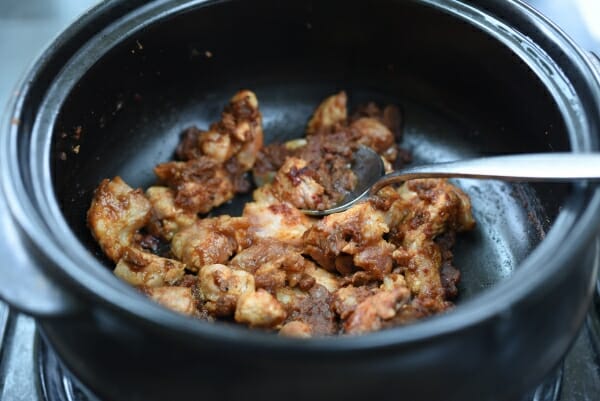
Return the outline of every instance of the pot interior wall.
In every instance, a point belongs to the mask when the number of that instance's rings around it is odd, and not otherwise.
[[[307,119],[321,99],[339,90],[347,90],[351,108],[367,101],[398,104],[403,110],[405,136],[402,144],[413,152],[416,163],[498,153],[539,152],[569,149],[565,125],[551,95],[534,73],[504,45],[467,23],[434,8],[415,2],[378,1],[345,3],[342,7],[332,2],[258,0],[211,3],[184,10],[130,35],[100,58],[71,91],[56,120],[52,147],[51,166],[56,194],[68,224],[87,247],[109,266],[86,227],[85,216],[94,189],[103,178],[121,175],[130,185],[146,187],[156,181],[151,170],[155,164],[171,159],[181,132],[192,124],[204,128],[219,118],[222,107],[236,90],[246,88],[256,91],[263,115],[267,142],[302,136]],[[465,180],[458,182],[471,197],[478,226],[474,232],[461,236],[456,248],[456,265],[463,271],[461,298],[467,298],[507,276],[541,239],[552,222],[570,189],[567,185],[531,186]]]

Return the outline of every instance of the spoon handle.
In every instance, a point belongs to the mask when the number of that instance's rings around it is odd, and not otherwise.
[[[399,170],[386,175],[377,181],[371,188],[370,192],[375,193],[380,189],[388,185],[418,178],[463,178],[496,179],[507,181],[552,182],[561,182],[584,179],[589,180],[600,180],[600,153],[543,153],[539,154],[526,154],[486,157],[425,165]]]

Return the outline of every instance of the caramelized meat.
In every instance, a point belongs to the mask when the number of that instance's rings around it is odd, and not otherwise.
[[[203,131],[193,127],[185,131],[181,142],[177,149],[177,155],[182,160],[191,160],[206,157],[221,165],[229,164],[228,171],[235,175],[248,171],[253,167],[257,155],[263,144],[262,116],[259,110],[258,101],[255,94],[248,90],[242,90],[235,94],[231,99],[229,104],[224,110],[221,116],[221,120],[211,125],[209,131]]]
[[[175,196],[174,200],[175,206],[193,214],[209,212],[213,208],[220,205],[234,197],[234,185],[225,168],[212,159],[205,157],[184,162],[176,161],[159,164],[154,169],[155,173],[160,180],[175,191]]]
[[[192,294],[191,288],[187,287],[170,286],[149,288],[144,291],[150,298],[164,306],[176,312],[186,315],[191,315],[195,314],[197,301],[194,298]]]
[[[254,292],[255,288],[254,276],[242,270],[236,269],[220,264],[204,265],[200,270],[198,275],[200,300],[204,302],[204,307],[216,316],[228,316],[233,315],[236,309],[239,298],[245,294]]]
[[[293,321],[303,322],[311,330],[311,335],[316,336],[332,335],[339,333],[339,326],[338,319],[331,306],[333,298],[331,293],[324,287],[316,284],[307,292],[307,296],[298,298],[292,303],[287,305],[288,309],[288,322]]]
[[[358,335],[405,324],[452,308],[461,272],[453,265],[452,249],[457,233],[474,228],[469,197],[444,179],[412,180],[399,186],[383,188],[379,193],[345,211],[318,219],[306,216],[301,209],[325,209],[336,205],[357,183],[350,167],[358,146],[369,146],[381,155],[387,170],[409,161],[409,154],[397,145],[401,137],[401,114],[396,106],[379,107],[371,102],[348,117],[346,93],[341,92],[327,98],[317,107],[306,128],[306,137],[282,144],[263,145],[262,118],[255,94],[243,90],[234,95],[218,120],[205,131],[194,127],[185,130],[176,152],[178,159],[155,166],[159,184],[145,191],[129,187],[120,177],[103,181],[95,192],[87,217],[93,235],[106,255],[116,263],[114,273],[172,311],[208,321],[224,319],[297,339],[339,334]],[[251,188],[246,176],[251,169],[256,185],[252,202],[246,203],[241,217],[201,216]]]
[[[123,255],[117,264],[113,273],[133,286],[158,287],[166,285],[172,285],[182,278],[185,271],[185,265],[179,261],[158,256],[152,254],[132,247],[128,247],[124,249]]]
[[[304,232],[312,225],[313,221],[299,210],[287,202],[280,202],[272,195],[270,186],[267,185],[258,189],[254,193],[255,202],[247,203],[244,208],[243,215],[249,222],[248,234],[252,241],[258,241],[264,239],[273,239],[288,243],[297,245],[301,244]]]
[[[325,217],[304,233],[305,252],[321,266],[330,271],[337,271],[343,274],[359,269],[365,270],[375,278],[382,279],[384,275],[391,272],[393,263],[392,254],[395,249],[393,245],[384,240],[383,236],[389,231],[389,226],[385,223],[384,214],[372,207],[371,203],[363,202],[343,212],[330,215]]]
[[[171,241],[174,235],[182,229],[191,225],[197,220],[197,215],[176,205],[175,198],[175,191],[166,187],[154,186],[147,189],[146,195],[152,206],[152,216],[147,226],[150,233],[167,241]]]
[[[116,262],[121,258],[124,249],[133,244],[133,239],[138,230],[145,226],[151,217],[151,205],[141,189],[134,189],[127,185],[119,176],[111,180],[104,179],[95,191],[87,217],[88,224],[94,237],[106,255],[112,260]]]
[[[179,261],[162,257],[131,247],[126,247],[114,270],[115,275],[135,286],[158,287],[175,283],[183,277],[185,269],[185,265]]]
[[[279,334],[283,336],[301,338],[310,338],[312,335],[312,328],[307,324],[300,321],[291,321],[282,326],[283,327],[279,330]]]
[[[190,270],[197,271],[204,266],[221,263],[227,263],[232,256],[243,248],[246,243],[246,231],[248,226],[246,218],[236,218],[228,216],[221,216],[213,218],[207,218],[200,220],[180,231],[173,238],[171,244],[171,250],[175,257],[184,262]]]
[[[286,314],[285,310],[277,300],[268,292],[262,289],[260,289],[255,292],[250,292],[243,295],[239,298],[234,318],[238,322],[246,324],[252,327],[275,328],[286,318]]]
[[[333,132],[340,126],[345,124],[347,119],[347,98],[346,93],[342,91],[325,99],[317,108],[308,123],[306,130],[306,135],[309,136],[316,134]]]
[[[381,329],[384,321],[393,319],[401,308],[410,298],[411,293],[406,284],[403,277],[398,274],[393,274],[385,277],[380,287],[367,296],[361,298],[360,295],[353,297],[344,297],[345,294],[341,294],[341,298],[344,309],[343,310],[347,316],[344,320],[344,331],[349,334],[362,334],[367,332],[376,331]],[[354,308],[350,307],[353,302],[357,303]]]
[[[233,96],[221,116],[221,120],[211,125],[209,131],[203,131],[193,127],[186,130],[176,153],[181,160],[159,164],[154,170],[159,180],[175,191],[175,206],[183,209],[187,212],[204,214],[234,197],[235,193],[246,192],[250,187],[244,174],[252,168],[263,143],[262,116],[259,110],[257,98],[252,91],[242,90]]]
[[[447,299],[446,290],[442,282],[442,251],[435,238],[448,231],[458,232],[472,229],[475,224],[471,212],[470,200],[461,190],[442,179],[410,180],[395,191],[387,187],[377,195],[389,206],[386,212],[386,219],[394,229],[390,236],[391,241],[399,248],[392,254],[396,262],[403,270],[408,286],[420,305],[419,306],[434,313],[445,310],[452,305]]]
[[[277,241],[261,241],[238,253],[230,262],[230,266],[244,270],[254,275],[257,288],[262,288],[267,290],[272,293],[275,293],[277,289],[286,286],[292,288],[298,286],[306,287],[314,284],[315,280],[308,280],[304,272],[307,266],[312,266],[312,263],[304,258],[298,249],[288,244]]]

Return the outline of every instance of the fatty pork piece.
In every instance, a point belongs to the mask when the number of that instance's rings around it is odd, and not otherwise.
[[[150,297],[151,299],[165,307],[179,313],[186,315],[191,315],[195,314],[197,310],[196,306],[197,302],[192,293],[192,289],[189,287],[173,286],[165,286],[161,287],[152,287],[144,288],[144,293]]]
[[[221,264],[210,264],[202,267],[198,274],[198,287],[199,297],[202,302],[205,309],[213,316],[221,317],[232,316],[235,312],[238,301],[241,296],[247,293],[251,293],[255,291],[255,284],[254,277],[249,273],[243,270],[234,268]]]
[[[175,234],[182,229],[191,225],[198,219],[196,213],[190,212],[176,205],[175,200],[175,191],[168,187],[156,186],[146,189],[146,195],[152,206],[152,215],[147,226],[149,232],[154,235],[170,242]]]
[[[325,193],[325,188],[314,178],[316,178],[308,168],[308,164],[305,160],[298,158],[288,157],[275,176],[273,182],[270,184],[272,193],[278,200],[287,202],[299,209],[313,209],[326,208],[328,199]]]
[[[247,233],[248,229],[248,219],[244,217],[233,217],[225,215],[217,217],[201,219],[174,235],[171,244],[171,250],[174,256],[186,264],[188,269],[192,271],[197,271],[204,266],[214,264],[226,264],[233,255],[249,245]]]
[[[257,291],[245,293],[239,297],[236,308],[234,318],[237,322],[246,324],[251,327],[276,328],[285,319],[287,315],[285,310],[275,297],[268,292],[262,289],[258,289]]]
[[[363,117],[373,118],[385,125],[394,135],[396,142],[401,142],[402,136],[402,114],[399,108],[394,105],[387,105],[382,109],[374,102],[369,102],[359,106],[352,114],[349,119],[352,122]]]
[[[388,162],[394,162],[398,152],[398,148],[396,144],[401,138],[400,113],[396,106],[388,106],[382,111],[373,103],[359,109],[349,120],[347,110],[347,94],[343,91],[325,99],[317,108],[308,123],[306,131],[306,135],[309,140],[311,136],[319,134],[326,136],[345,131],[349,133],[349,138],[343,144],[347,146],[348,141],[370,147],[375,151],[385,157]]]
[[[328,97],[322,101],[313,114],[307,125],[306,134],[308,136],[321,133],[328,133],[336,131],[340,127],[346,124],[347,118],[347,97],[346,92],[342,91],[334,95]]]
[[[281,327],[280,335],[303,337],[321,336],[338,334],[340,330],[339,323],[339,319],[332,307],[333,295],[325,286],[316,282],[309,290],[305,291],[297,287],[293,288],[285,287],[278,290],[275,295],[277,299],[287,312],[287,316]]]
[[[254,164],[258,151],[263,147],[263,138],[262,117],[256,95],[250,90],[241,90],[232,97],[229,104],[224,110],[221,116],[221,120],[211,125],[209,131],[204,131],[193,128],[187,130],[177,150],[178,157],[182,160],[189,160],[207,157],[219,164],[226,165],[227,170],[234,175],[239,175],[251,169]]]
[[[214,160],[205,156],[187,161],[175,161],[159,164],[153,170],[161,182],[167,185],[175,191],[174,203],[176,207],[184,210],[188,213],[195,214],[199,213],[203,214],[233,198],[235,194],[234,184],[225,168]]]
[[[393,133],[382,123],[376,119],[367,117],[362,117],[352,122],[348,128],[352,139],[355,143],[369,147],[382,156],[386,172],[392,172],[393,168],[391,163],[395,162],[399,152],[399,148],[394,139]]]
[[[312,327],[305,323],[297,320],[293,320],[284,324],[279,331],[279,335],[287,337],[304,338],[308,338],[312,337]]]
[[[234,268],[241,269],[254,275],[256,288],[261,288],[273,293],[278,288],[286,286],[293,287],[298,286],[304,289],[310,288],[316,280],[303,272],[312,263],[304,258],[296,247],[290,245],[283,242],[268,240],[255,243],[238,253],[231,261],[229,265]]]
[[[152,210],[152,206],[141,189],[133,189],[118,176],[110,180],[105,178],[95,191],[87,216],[87,221],[93,235],[108,258],[115,262],[119,261],[124,251],[133,244],[134,237],[139,230],[146,225],[150,218]]]
[[[269,305],[270,327],[275,326],[282,322],[278,317],[280,313],[274,313],[281,308],[285,311],[285,324],[295,321],[307,330],[303,334],[317,335],[334,334],[337,330],[336,318],[329,305],[331,294],[339,288],[339,278],[332,274],[318,267],[311,261],[302,256],[299,248],[285,243],[273,240],[265,240],[254,244],[237,254],[231,261],[229,266],[234,269],[240,269],[253,275],[257,291],[265,291],[274,296],[275,302],[264,294],[248,296],[249,300],[245,307],[240,308],[239,302],[236,312],[236,320],[245,314],[244,310],[249,310],[248,305],[257,304],[262,299]],[[283,331],[282,335],[294,335],[292,326]],[[248,324],[255,326],[268,327],[256,320]]]
[[[253,244],[236,255],[230,262],[231,267],[244,270],[254,275],[257,288],[262,288],[272,293],[276,293],[279,288],[298,288],[304,291],[309,290],[315,283],[324,286],[328,291],[333,292],[339,287],[338,278],[332,274],[318,267],[311,261],[302,256],[300,248],[286,243],[274,240],[266,240]]]
[[[347,334],[361,334],[381,330],[385,322],[395,317],[402,309],[410,299],[411,293],[406,284],[404,277],[400,274],[392,273],[384,277],[383,282],[379,287],[359,286],[360,287],[349,286],[340,288],[334,295],[333,308],[342,320],[343,332]]]
[[[186,267],[184,263],[171,259],[158,256],[134,247],[126,247],[114,270],[114,274],[125,281],[134,286],[157,287],[172,285],[179,281],[184,275]]]
[[[416,300],[417,309],[430,311],[434,313],[447,309],[452,304],[446,300],[446,292],[441,277],[442,251],[435,238],[446,232],[459,232],[472,229],[475,224],[472,214],[469,198],[458,188],[443,179],[422,179],[407,182],[396,190],[390,187],[384,188],[373,202],[385,213],[385,217],[390,227],[389,241],[398,247],[393,254],[394,261],[404,273],[407,284]]]
[[[385,126],[393,136],[393,142],[396,144],[401,143],[403,138],[402,121],[402,115],[400,109],[394,105],[387,105],[382,109],[372,102],[359,106],[349,118],[351,127],[359,120],[365,119],[377,121]],[[389,162],[396,164],[396,169],[411,161],[411,157],[410,153],[402,149],[396,145],[394,145],[379,153]]]
[[[368,201],[358,204],[343,212],[326,216],[305,232],[303,237],[304,245],[304,252],[314,260],[322,267],[330,271],[336,271],[345,275],[351,274],[358,269],[365,271],[373,279],[381,280],[383,276],[391,272],[393,264],[392,254],[396,247],[383,239],[384,234],[389,233],[389,228],[385,221],[385,215],[380,211],[376,209]]]
[[[257,183],[273,182],[275,189],[275,196],[280,200],[285,200],[302,209],[314,209],[321,210],[335,206],[356,186],[357,178],[350,168],[354,152],[362,145],[370,147],[381,155],[387,172],[394,170],[391,164],[396,161],[399,151],[392,132],[383,122],[373,117],[360,117],[347,124],[346,97],[343,92],[325,99],[316,110],[307,127],[307,139],[291,141],[284,144],[271,144],[261,150],[260,156],[253,171],[253,175]]]
[[[304,159],[308,164],[308,168],[313,171],[322,170],[321,179],[326,176],[323,166],[331,163],[336,158],[342,158],[341,164],[347,164],[351,159],[352,153],[355,148],[349,139],[346,121],[347,117],[347,97],[344,91],[324,99],[315,110],[306,127],[306,138],[289,141],[283,144],[276,143],[268,145],[262,149],[253,172],[256,181],[260,184],[268,182],[281,167],[289,156]]]
[[[252,241],[258,241],[268,239],[278,240],[285,243],[299,245],[302,241],[302,237],[305,231],[312,226],[314,220],[303,213],[299,210],[288,203],[279,201],[272,195],[270,185],[266,185],[254,191],[254,202],[250,202],[245,205],[242,216],[248,220],[248,238]]]

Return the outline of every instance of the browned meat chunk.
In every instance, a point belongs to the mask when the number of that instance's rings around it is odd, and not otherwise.
[[[162,238],[167,241],[171,241],[174,235],[182,229],[191,225],[198,219],[196,213],[188,211],[180,207],[175,204],[175,192],[170,188],[158,186],[154,186],[147,189],[146,195],[152,205],[152,216],[147,226],[149,231],[154,235]]]
[[[216,316],[230,316],[234,314],[239,298],[245,294],[253,293],[255,289],[254,276],[242,270],[234,269],[224,265],[218,264],[211,264],[201,268],[198,275],[199,279],[199,287],[200,299],[204,302],[204,306],[208,311]]]
[[[330,215],[322,219],[305,233],[304,238],[305,247],[304,252],[317,262],[322,267],[331,271],[337,271],[343,274],[352,272],[358,268],[370,272],[375,279],[382,279],[385,274],[391,272],[393,263],[392,254],[395,247],[382,238],[389,230],[382,213],[374,208],[367,202],[363,202],[343,212]]]
[[[448,230],[458,232],[472,229],[475,223],[472,216],[470,201],[462,191],[443,179],[411,180],[395,191],[388,187],[379,193],[380,198],[376,203],[384,199],[383,203],[387,204],[386,218],[392,228],[389,238],[398,248],[393,255],[396,262],[404,271],[407,283],[411,291],[418,300],[420,307],[437,313],[446,309],[452,305],[446,298],[446,291],[442,282],[441,270],[442,266],[442,254],[439,245],[435,243],[435,238]]]
[[[155,172],[159,179],[175,191],[175,205],[191,213],[206,213],[234,197],[235,193],[247,191],[250,187],[243,174],[251,169],[263,144],[262,117],[258,107],[258,102],[254,92],[244,90],[235,94],[223,112],[219,122],[212,124],[208,132],[193,128],[187,129],[176,152],[182,161],[165,162],[155,167]]]
[[[141,189],[133,189],[129,186],[118,176],[111,180],[105,179],[95,191],[92,202],[87,214],[87,221],[93,235],[106,255],[112,260],[116,262],[121,258],[124,249],[132,245],[135,234],[149,221],[151,214],[151,205],[144,195]]]
[[[227,263],[232,256],[246,246],[248,222],[245,218],[233,218],[229,216],[221,216],[214,218],[208,218],[200,220],[180,231],[173,238],[171,244],[171,250],[176,257],[184,262],[190,270],[196,271],[206,265],[222,263]]]
[[[362,334],[367,332],[376,331],[381,329],[384,321],[394,318],[403,305],[410,299],[411,291],[407,288],[403,277],[398,274],[386,276],[381,286],[371,294],[361,299],[360,293],[354,296],[343,296],[347,294],[340,294],[341,302],[344,308],[344,312],[349,315],[344,322],[344,331],[349,334]],[[357,302],[356,307],[348,314],[349,307],[353,302]]]
[[[314,113],[307,126],[306,132],[307,136],[325,132],[326,133],[335,131],[340,125],[345,125],[347,118],[347,98],[346,93],[343,91],[325,99],[317,108]]]
[[[281,305],[269,292],[260,289],[255,292],[246,293],[239,298],[236,309],[234,318],[238,322],[247,324],[252,327],[276,328],[286,317],[285,309]]]
[[[322,285],[316,284],[303,296],[297,297],[285,306],[288,311],[288,322],[293,321],[298,321],[303,323],[310,328],[311,334],[315,336],[333,335],[339,333],[339,325],[337,317],[331,306],[333,298],[331,293]]]
[[[312,328],[308,324],[298,321],[292,321],[283,325],[279,332],[280,335],[289,337],[302,338],[308,338],[312,337]]]
[[[221,165],[228,164],[228,171],[234,175],[238,175],[251,169],[255,163],[256,157],[263,144],[262,116],[259,110],[258,100],[253,92],[246,90],[242,90],[235,94],[231,99],[229,104],[223,112],[220,121],[211,125],[209,131],[204,131],[194,128],[187,129],[177,150],[178,157],[183,160],[199,159],[204,156]]]
[[[230,265],[235,268],[241,269],[253,274],[255,278],[256,288],[263,288],[274,294],[276,290],[285,286],[292,288],[298,286],[307,291],[315,282],[315,278],[304,272],[308,268],[314,268],[313,263],[305,259],[297,248],[285,243],[277,241],[261,241],[240,252],[231,260]]]
[[[196,311],[196,303],[197,303],[192,294],[191,288],[174,286],[166,286],[164,287],[147,288],[145,291],[150,298],[171,310],[186,315],[193,315]]]
[[[159,179],[175,191],[175,205],[180,208],[191,213],[206,213],[234,197],[234,186],[226,170],[213,160],[205,157],[184,162],[169,162],[160,164],[155,167],[155,172]]]
[[[258,189],[254,193],[255,202],[247,203],[244,208],[243,215],[249,221],[248,235],[253,242],[265,239],[271,239],[296,245],[301,244],[304,232],[313,224],[313,220],[287,202],[279,202],[272,194],[270,184]]]
[[[158,287],[175,283],[184,276],[185,265],[178,261],[162,257],[131,247],[126,247],[114,270],[115,275],[135,286]]]

